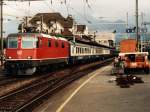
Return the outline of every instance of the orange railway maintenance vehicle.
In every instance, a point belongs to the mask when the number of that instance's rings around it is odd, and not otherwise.
[[[148,56],[148,52],[131,52],[129,53],[119,53],[119,56],[122,57],[123,61],[124,59],[124,72],[127,73],[131,70],[133,70],[140,69],[146,71],[144,72],[148,74],[149,72],[149,63]]]
[[[124,72],[127,73],[131,70],[135,70],[140,69],[146,71],[144,72],[148,74],[150,70],[149,68],[150,68],[149,60],[148,59],[148,54],[149,56],[148,52],[137,52],[136,46],[137,44],[135,39],[124,39],[126,40],[122,40],[120,43],[120,49],[119,58],[120,56],[123,61],[124,65]]]

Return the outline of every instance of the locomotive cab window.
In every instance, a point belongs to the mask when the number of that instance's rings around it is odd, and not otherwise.
[[[22,48],[36,48],[36,44],[37,38],[29,37],[22,37]]]
[[[10,37],[12,38],[8,38],[7,43],[7,47],[10,48],[18,48],[18,38],[16,37]]]
[[[128,59],[132,62],[135,62],[135,54],[130,54],[125,56],[129,58]]]

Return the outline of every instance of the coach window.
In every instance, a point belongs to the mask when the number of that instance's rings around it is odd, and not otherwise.
[[[8,42],[7,47],[10,48],[18,48],[18,38],[14,37],[10,37],[12,38],[8,38]]]
[[[86,50],[88,54],[88,47]]]
[[[76,49],[76,53],[78,54],[78,46]]]
[[[84,48],[82,48],[82,53],[84,53]]]
[[[51,47],[51,40],[48,40],[48,47]]]
[[[86,53],[86,48],[84,48],[84,53]]]
[[[81,48],[79,48],[79,55],[81,52]]]
[[[74,53],[74,47],[71,47],[72,53],[73,55]]]
[[[76,50],[77,48],[77,55],[79,52],[79,48],[77,46]]]
[[[65,46],[64,42],[62,42],[62,48],[66,47]]]
[[[77,50],[78,50],[76,46],[76,52],[77,54]]]
[[[55,47],[58,47],[58,41],[55,41]]]

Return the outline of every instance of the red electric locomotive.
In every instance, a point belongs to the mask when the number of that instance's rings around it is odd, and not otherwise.
[[[39,66],[40,67],[56,63],[67,63],[67,61],[69,57],[69,43],[66,39],[62,38],[58,38],[53,36],[48,35],[39,33],[17,33],[15,34],[10,34],[7,39],[6,57],[5,68],[6,69],[8,73],[13,73],[17,74],[24,73],[29,74],[33,74]]]

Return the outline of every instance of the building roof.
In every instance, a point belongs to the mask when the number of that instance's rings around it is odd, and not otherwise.
[[[77,32],[84,32],[86,28],[86,25],[77,25]]]
[[[59,13],[39,13],[35,15],[29,22],[32,24],[36,24],[36,22],[41,20],[42,16],[43,17],[43,21],[47,26],[51,26],[51,21],[55,22],[59,22],[64,28],[72,28],[73,24],[73,18],[70,16],[69,16],[66,18],[65,18]]]
[[[66,28],[65,28],[63,32],[61,33],[65,36],[73,36],[73,33]]]
[[[103,45],[93,41],[84,41],[76,39],[77,44],[78,43],[81,43],[95,46],[102,47],[110,49],[114,49],[114,47],[111,47]]]

